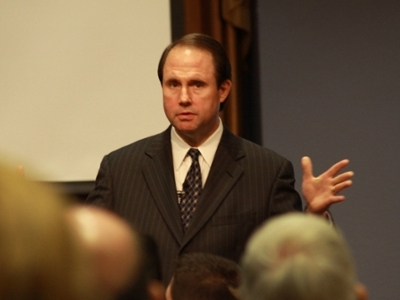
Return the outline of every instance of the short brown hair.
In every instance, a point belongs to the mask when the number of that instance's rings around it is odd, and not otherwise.
[[[209,253],[190,253],[182,256],[178,259],[171,284],[171,295],[173,300],[184,300],[188,299],[195,300],[237,300],[236,296],[231,292],[239,287],[239,267],[234,261]]]

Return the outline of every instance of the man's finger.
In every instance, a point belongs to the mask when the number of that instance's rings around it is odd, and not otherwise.
[[[305,179],[309,178],[313,176],[312,169],[312,164],[311,160],[308,156],[304,156],[303,158],[302,156],[301,162],[303,173],[303,179]]]
[[[336,185],[340,183],[350,179],[354,176],[354,172],[353,171],[349,171],[342,174],[340,174],[334,178],[333,178],[332,182],[335,186]]]
[[[327,170],[326,174],[333,177],[334,176],[342,169],[348,165],[349,164],[349,160],[348,159],[344,159],[335,164]]]
[[[341,195],[337,195],[337,196],[332,197],[332,203],[336,203],[343,202],[345,200],[345,196]]]
[[[347,180],[345,181],[340,183],[336,185],[335,184],[334,190],[334,194],[338,194],[339,193],[344,189],[350,187],[352,185],[352,181],[351,180]]]

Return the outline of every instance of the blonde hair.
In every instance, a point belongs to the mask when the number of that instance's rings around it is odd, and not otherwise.
[[[32,182],[25,179],[14,171],[0,164],[0,299],[99,299],[98,295],[94,294],[94,283],[91,276],[87,258],[79,242],[78,237],[72,226],[68,223],[65,215],[68,204],[68,200],[62,198],[57,192],[42,184]]]

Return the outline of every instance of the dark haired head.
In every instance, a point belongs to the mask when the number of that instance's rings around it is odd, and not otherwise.
[[[162,85],[163,77],[163,71],[166,60],[170,51],[174,48],[178,46],[186,46],[191,47],[209,52],[212,55],[217,85],[219,88],[227,80],[231,80],[231,65],[227,54],[225,50],[221,44],[217,41],[211,37],[205,34],[197,33],[193,33],[184,36],[181,38],[171,43],[163,52],[159,61],[157,73],[158,73],[158,77]],[[225,101],[221,106],[220,111],[224,107]]]
[[[239,283],[239,270],[238,266],[235,262],[219,256],[207,253],[192,253],[182,256],[177,262],[171,285],[171,295],[173,300],[185,300],[189,299],[194,300],[236,300],[237,298],[233,295],[232,290],[238,289]]]

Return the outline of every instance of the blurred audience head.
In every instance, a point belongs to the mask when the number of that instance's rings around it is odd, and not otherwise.
[[[15,299],[22,300],[29,299],[92,300],[115,299],[136,280],[138,266],[141,259],[141,249],[137,234],[125,221],[108,211],[99,208],[84,206],[61,194],[54,186],[25,179],[21,168],[13,169],[0,164],[0,299]]]
[[[161,278],[161,264],[157,245],[152,237],[148,235],[141,234],[139,238],[142,255],[142,259],[138,269],[137,281],[136,279],[127,292],[118,299],[122,300],[165,300],[165,288]]]
[[[67,215],[70,222],[76,230],[81,240],[81,244],[87,253],[94,272],[95,281],[103,294],[113,296],[122,294],[136,281],[138,270],[142,256],[139,238],[137,234],[128,223],[113,213],[104,209],[91,206],[77,205],[73,205],[68,210]]]
[[[290,213],[275,218],[268,221],[252,235],[248,243],[241,261],[241,297],[246,300],[280,300],[284,299],[297,300],[346,300],[367,299],[366,291],[363,285],[357,282],[354,262],[345,240],[338,231],[321,217],[299,213]]]
[[[27,180],[13,169],[0,164],[0,299],[104,299],[96,292],[96,284],[92,274],[92,269],[85,251],[81,247],[78,235],[69,223],[65,214],[69,203],[49,187]]]
[[[236,300],[236,291],[239,286],[239,270],[238,266],[235,262],[219,256],[208,253],[191,253],[181,256],[177,261],[174,273],[166,292],[166,300]]]

